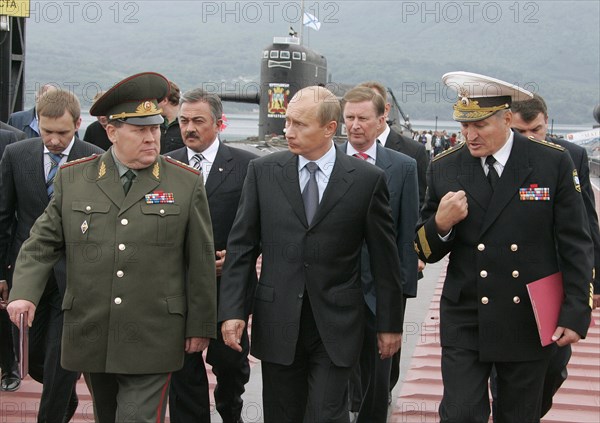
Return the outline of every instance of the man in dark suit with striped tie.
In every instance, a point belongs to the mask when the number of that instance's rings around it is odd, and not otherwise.
[[[168,153],[172,158],[191,165],[202,172],[210,211],[216,256],[217,284],[220,280],[222,268],[225,258],[227,240],[236,214],[249,161],[257,157],[253,153],[223,144],[218,137],[222,123],[222,105],[219,97],[199,89],[193,89],[183,94],[180,100],[179,124],[186,147]],[[242,352],[235,351],[224,345],[220,330],[217,339],[210,342],[207,354],[207,362],[212,365],[213,372],[217,377],[217,385],[214,392],[216,408],[225,423],[236,423],[243,420],[241,414],[243,405],[242,398],[250,373],[248,358],[249,349],[248,334],[244,331]],[[171,380],[170,399],[170,417],[172,423],[210,423],[209,387],[203,358],[201,353],[186,354],[183,369],[174,373]],[[253,271],[252,278],[256,284],[256,275]],[[249,307],[246,311],[246,319],[250,313]]]
[[[20,247],[29,236],[31,228],[36,220],[43,212],[53,195],[53,180],[59,166],[65,162],[103,152],[99,148],[78,139],[75,134],[81,123],[79,101],[71,92],[59,90],[49,90],[38,99],[37,106],[41,138],[33,138],[10,144],[6,147],[0,166],[0,274],[0,280],[11,282],[11,276]],[[57,264],[37,309],[35,322],[30,330],[29,374],[36,380],[44,384],[39,408],[38,422],[68,422],[77,407],[75,388],[77,373],[64,370],[60,364],[62,323],[61,305],[66,283],[65,262],[63,258]]]

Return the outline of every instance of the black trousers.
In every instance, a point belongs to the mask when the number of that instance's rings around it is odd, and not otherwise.
[[[3,373],[9,373],[16,369],[17,361],[13,345],[13,339],[12,330],[13,325],[8,316],[6,310],[0,310],[0,367]]]
[[[400,364],[401,354],[402,348],[398,352],[393,355],[391,359],[392,361],[391,366],[389,387],[390,393],[396,385],[399,379],[400,371]],[[403,319],[406,312],[406,308],[407,298],[403,296]]]
[[[291,365],[283,365],[262,361],[264,423],[349,423],[348,396],[348,383],[351,367],[339,367],[334,364],[327,353],[317,328],[308,297],[305,292],[302,310],[299,332],[294,361]]]
[[[453,347],[442,347],[442,362],[441,367],[444,386],[444,393],[439,409],[441,423],[488,423],[490,412],[488,382],[493,364],[497,368],[498,394],[496,423],[539,423],[544,379],[544,375],[548,366],[549,359],[523,362],[481,362],[477,351]]]
[[[250,368],[248,360],[249,344],[247,331],[243,332],[241,341],[242,349],[240,354],[224,344],[219,326],[217,333],[219,338],[210,342],[207,354],[207,362],[213,366],[213,372],[217,378],[217,384],[214,391],[215,405],[224,423],[236,423],[240,421],[243,406],[242,395],[250,376]],[[210,423],[211,410],[209,400],[209,385],[202,353],[186,354],[183,368],[172,374],[169,403],[170,418],[172,423]]]
[[[63,316],[61,308],[62,299],[55,281],[51,277],[37,307],[33,324],[29,331],[29,373],[33,379],[43,384],[38,415],[38,423],[53,423],[62,422],[68,414],[69,403],[77,398],[75,388],[79,373],[63,369],[60,363],[61,359],[61,343],[63,323]]]
[[[366,305],[365,315],[366,319],[365,334],[363,345],[359,361],[359,369],[362,398],[358,416],[356,421],[359,423],[386,423],[388,411],[388,396],[390,389],[390,373],[392,362],[391,358],[383,360],[379,357],[377,340],[376,317]]]
[[[557,348],[555,352],[551,357],[544,379],[541,410],[540,417],[545,416],[552,407],[553,403],[553,397],[564,382],[568,376],[567,366],[571,356],[572,350],[570,345]],[[492,404],[492,414],[495,423],[497,414],[496,405],[498,392],[497,381],[497,373],[494,366],[490,379],[490,389],[493,401]]]

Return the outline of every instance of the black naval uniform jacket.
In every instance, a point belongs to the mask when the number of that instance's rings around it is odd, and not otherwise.
[[[564,148],[541,141],[533,141],[515,133],[513,147],[501,177],[494,191],[488,183],[479,158],[473,157],[464,143],[435,159],[428,170],[428,191],[417,227],[416,246],[420,258],[427,262],[437,262],[450,252],[450,259],[441,300],[441,345],[479,351],[481,361],[526,361],[544,358],[552,352],[555,346],[542,347],[526,285],[558,271],[559,255],[563,275],[565,295],[557,325],[573,329],[584,338],[590,322],[593,251],[577,175],[572,161]],[[440,200],[447,192],[465,190],[468,203],[468,217],[453,227],[449,238],[445,243],[438,235],[434,218]],[[539,196],[547,190],[548,200],[523,199],[524,189]]]

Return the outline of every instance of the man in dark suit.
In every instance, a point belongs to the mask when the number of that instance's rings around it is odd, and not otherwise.
[[[360,354],[364,329],[364,298],[360,276],[360,261],[362,246],[365,241],[369,250],[377,295],[376,329],[380,356],[385,360],[400,348],[402,324],[402,279],[385,175],[380,169],[337,150],[332,141],[340,114],[339,100],[324,87],[307,87],[297,92],[289,103],[286,115],[286,135],[289,151],[273,153],[250,163],[237,214],[229,239],[220,292],[219,316],[225,344],[241,352],[240,340],[245,323],[247,291],[253,288],[250,277],[258,254],[262,251],[261,277],[254,294],[251,353],[262,361],[264,421],[268,423],[311,421],[349,422],[347,387],[349,375]]]
[[[36,106],[26,110],[12,113],[7,121],[8,125],[12,126],[24,132],[27,138],[40,137],[38,114],[36,111],[37,103],[41,96],[47,92],[53,90],[57,90],[57,87],[51,84],[43,84],[36,94],[35,103],[36,101]]]
[[[19,139],[16,133],[7,130],[1,129],[0,130],[0,160],[2,156],[6,146],[19,140]]]
[[[62,364],[67,369],[84,372],[93,399],[95,421],[99,423],[132,422],[164,422],[170,373],[182,368],[184,353],[204,350],[216,332],[216,291],[214,256],[209,212],[202,179],[196,169],[159,155],[161,115],[156,103],[168,93],[168,82],[162,75],[147,72],[131,76],[116,84],[94,103],[90,115],[108,116],[107,132],[114,146],[106,153],[66,164],[60,170],[54,184],[55,196],[32,228],[30,238],[23,244],[16,264],[8,309],[12,322],[17,321],[19,312],[28,311],[30,324],[34,320],[37,301],[46,284],[46,278],[61,255],[66,254],[68,278],[63,302],[64,326],[62,345]]]
[[[547,130],[548,116],[546,103],[541,96],[535,93],[533,99],[513,103],[511,108],[513,113],[512,128],[525,136],[552,142],[564,147],[569,153],[576,167],[581,186],[581,190],[591,237],[594,245],[594,308],[599,306],[600,299],[600,280],[595,276],[600,266],[600,233],[593,189],[590,182],[590,175],[587,152],[585,148],[568,141],[547,136]],[[542,402],[542,417],[551,409],[553,396],[567,378],[567,365],[571,356],[571,346],[567,345],[558,349],[552,357],[545,378]]]
[[[390,204],[395,225],[395,234],[403,278],[403,293],[416,291],[417,277],[417,258],[413,245],[414,233],[418,215],[418,191],[416,165],[415,160],[403,154],[383,147],[375,142],[382,126],[386,125],[385,120],[385,101],[378,93],[367,87],[358,87],[347,92],[343,99],[343,115],[349,141],[341,147],[347,154],[374,164],[385,172],[387,185],[390,195]],[[361,257],[361,274],[362,286],[365,298],[365,334],[357,372],[359,376],[358,386],[351,381],[350,391],[359,390],[361,399],[356,422],[386,423],[387,418],[391,363],[392,358],[381,360],[378,355],[376,325],[376,284],[371,273],[367,248],[364,245]]]
[[[5,391],[16,391],[20,386],[20,380],[18,372],[18,365],[13,347],[12,325],[4,308],[5,308],[9,293],[8,282],[5,278],[0,277],[0,367],[2,371],[0,379],[0,390]],[[16,132],[0,129],[0,160],[6,146],[18,140]],[[2,123],[1,127],[13,128]],[[12,228],[10,228],[8,236],[10,239],[10,233]]]
[[[0,277],[11,282],[11,275],[21,246],[30,235],[30,231],[35,221],[43,212],[52,197],[53,183],[52,176],[63,163],[102,152],[99,148],[78,139],[74,134],[81,124],[79,100],[72,94],[61,90],[49,90],[38,99],[39,126],[42,137],[24,140],[8,145],[0,165],[0,195],[3,200],[0,205]],[[61,422],[70,418],[77,405],[75,386],[78,373],[64,370],[60,365],[62,321],[63,317],[61,306],[66,283],[64,256],[56,265],[50,275],[47,286],[38,308],[38,317],[30,332],[29,366],[31,377],[44,384],[37,422]]]
[[[17,363],[13,347],[12,330],[12,326],[4,308],[8,299],[8,282],[4,279],[0,278],[0,315],[0,368],[3,370],[0,378],[0,390],[5,391],[16,391],[21,385]],[[25,137],[24,133],[13,127],[0,121],[0,160],[4,153],[4,149],[7,145],[17,141]],[[18,133],[23,134],[20,138]]]
[[[95,121],[88,126],[85,131],[83,139],[87,142],[93,144],[106,151],[113,145],[108,136],[106,132],[106,127],[108,123],[108,120],[106,116],[97,116]],[[105,92],[100,90],[94,97],[94,102],[102,96]]]
[[[511,101],[531,98],[531,93],[511,84],[481,75],[464,72],[453,72],[443,76],[444,84],[459,90],[459,98],[454,107],[454,119],[461,123],[465,143],[437,156],[431,163],[428,173],[428,191],[421,215],[415,240],[419,255],[426,262],[436,262],[451,253],[441,301],[440,314],[444,393],[439,410],[441,422],[486,423],[489,417],[488,381],[492,367],[496,367],[498,378],[497,422],[502,423],[539,422],[545,372],[556,347],[576,342],[586,335],[590,320],[591,304],[590,288],[593,270],[593,247],[588,228],[577,172],[569,155],[561,146],[528,138],[511,131],[512,120]],[[532,306],[527,290],[527,284],[556,273],[561,269],[565,295],[550,346],[542,347]]]
[[[178,115],[180,100],[180,89],[173,81],[169,81],[170,88],[169,95],[160,102],[159,106],[163,110],[162,115],[165,121],[161,126],[161,153],[166,155],[170,152],[185,147],[180,126],[178,120]]]
[[[12,126],[0,121],[0,130],[3,130],[11,132],[15,134],[18,140],[21,140],[26,138],[26,134],[22,131]]]
[[[219,96],[195,88],[183,94],[180,100],[179,122],[182,138],[187,146],[167,154],[172,158],[193,166],[203,173],[211,217],[216,258],[217,286],[220,282],[222,269],[225,258],[227,241],[236,213],[249,161],[257,157],[252,153],[228,146],[220,142],[218,135],[222,124],[222,105]],[[225,423],[237,423],[242,420],[241,414],[243,406],[242,395],[250,376],[248,335],[246,329],[242,333],[242,343],[243,349],[241,353],[228,348],[223,342],[222,336],[218,329],[217,339],[208,345],[207,360],[212,366],[213,373],[217,376],[217,385],[214,391],[216,408]],[[176,423],[210,423],[209,388],[202,352],[185,355],[184,368],[172,374],[169,401],[171,422]],[[247,310],[246,319],[251,311]],[[256,272],[252,274],[256,280]]]
[[[429,162],[429,158],[423,144],[401,134],[390,128],[386,122],[377,135],[377,140],[385,147],[397,151],[415,159],[417,163],[417,174],[419,193],[419,209],[422,205],[425,197],[426,187],[426,173]],[[387,101],[387,91],[381,83],[374,81],[369,81],[358,85],[376,90],[382,97],[385,101],[385,118],[386,120],[392,105]]]
[[[8,282],[4,279],[0,279],[0,367],[2,371],[0,379],[0,390],[5,391],[16,391],[20,386],[20,379],[18,373],[17,361],[13,347],[12,330],[12,326],[4,308],[8,299]],[[5,147],[9,144],[18,141],[17,133],[9,130],[0,129],[0,158],[2,157]],[[0,128],[13,128],[0,122]],[[22,132],[15,129],[15,131]]]
[[[424,144],[398,133],[389,127],[386,121],[377,136],[377,140],[385,147],[404,154],[416,160],[417,166],[417,176],[419,201],[418,205],[419,211],[422,206],[425,196],[427,186],[426,177],[426,172],[430,160]],[[391,364],[388,401],[391,405],[392,395],[392,390],[398,382],[400,374],[400,361],[402,348],[392,357]],[[392,106],[387,100],[387,90],[381,83],[374,81],[368,81],[358,85],[374,89],[385,101],[385,121]],[[405,312],[406,310],[406,303],[408,298],[415,298],[417,294],[417,280],[405,280],[403,295],[403,304]],[[416,258],[418,265],[418,274],[417,279],[422,279],[425,263],[421,260]]]

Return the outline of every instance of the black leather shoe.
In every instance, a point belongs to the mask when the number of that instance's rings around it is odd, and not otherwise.
[[[21,380],[15,365],[11,371],[4,372],[3,370],[0,379],[0,391],[12,392],[18,390],[21,384]]]

